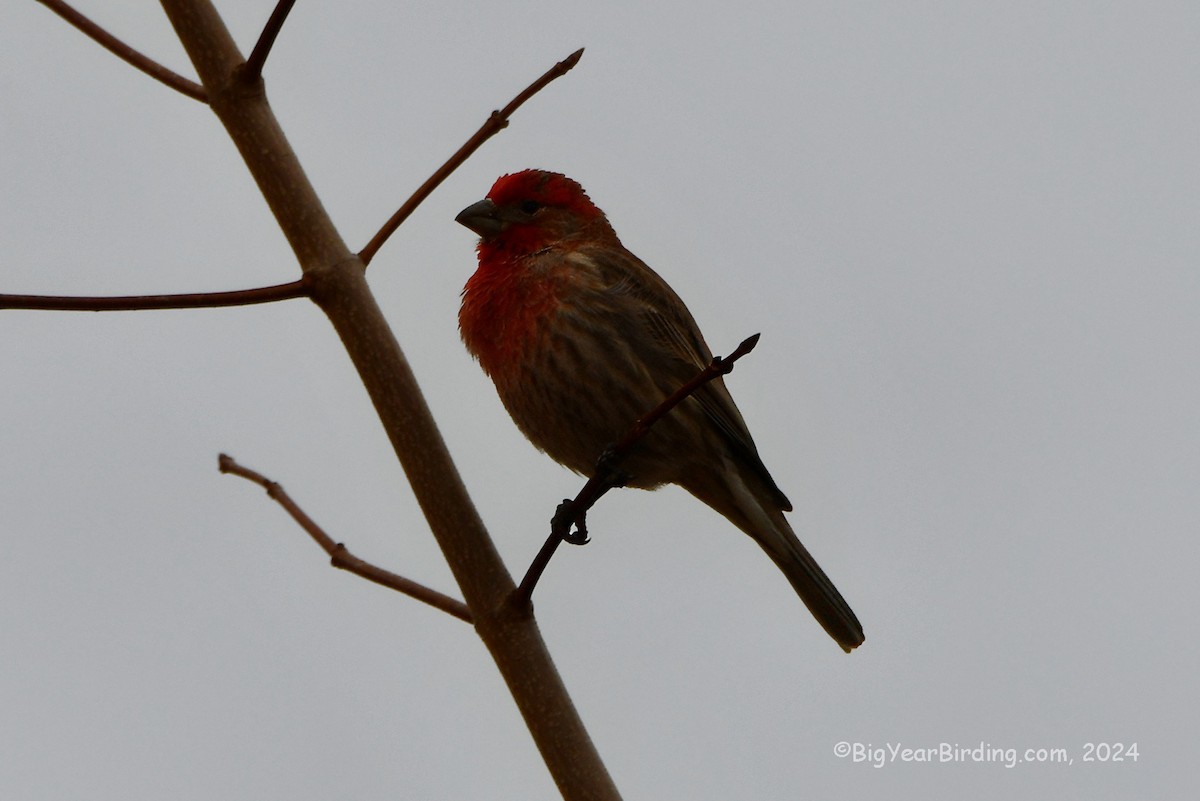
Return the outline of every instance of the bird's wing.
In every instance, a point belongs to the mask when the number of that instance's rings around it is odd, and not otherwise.
[[[631,253],[624,251],[621,258],[632,260],[641,269],[632,269],[630,265],[614,265],[612,280],[605,282],[609,292],[627,294],[642,301],[642,323],[650,341],[646,344],[664,350],[676,356],[670,374],[657,377],[665,389],[664,398],[711,363],[712,354],[690,312],[680,298],[660,276]],[[699,388],[692,395],[707,417],[722,434],[734,453],[762,479],[767,489],[781,509],[789,512],[793,506],[776,484],[762,461],[748,428],[722,378],[718,377]]]

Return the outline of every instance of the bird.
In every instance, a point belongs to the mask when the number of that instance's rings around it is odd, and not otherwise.
[[[535,447],[574,472],[591,477],[601,456],[641,417],[712,362],[712,354],[688,308],[663,278],[622,245],[611,223],[578,182],[558,172],[528,169],[500,176],[483,199],[462,210],[454,219],[479,236],[476,268],[462,291],[458,325],[463,343],[495,385],[500,400],[519,429]],[[620,463],[625,485],[650,490],[669,483],[680,486],[749,535],[775,563],[821,626],[847,653],[865,641],[860,622],[835,586],[798,538],[784,516],[793,506],[766,469],[744,419],[721,377],[700,387],[659,421]]]

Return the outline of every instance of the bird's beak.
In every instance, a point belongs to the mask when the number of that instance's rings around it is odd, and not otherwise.
[[[484,238],[496,235],[502,232],[506,226],[506,222],[499,217],[497,207],[494,202],[489,199],[484,199],[473,204],[464,209],[456,216],[455,220],[475,233]]]

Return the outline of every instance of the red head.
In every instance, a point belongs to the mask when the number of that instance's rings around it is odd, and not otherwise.
[[[485,199],[465,209],[456,217],[457,221],[481,236],[480,254],[514,257],[527,255],[556,242],[586,237],[591,240],[616,238],[603,213],[593,204],[579,183],[559,173],[531,169],[502,176],[494,184]]]

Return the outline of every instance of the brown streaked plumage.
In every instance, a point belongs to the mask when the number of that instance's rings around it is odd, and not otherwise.
[[[575,472],[590,475],[599,456],[641,416],[711,362],[712,355],[688,309],[662,278],[622,246],[607,219],[576,182],[558,173],[527,169],[498,179],[485,199],[463,210],[455,219],[481,236],[478,247],[479,267],[464,288],[459,320],[463,341],[490,377],[515,423],[535,446]],[[658,423],[621,464],[632,486],[650,489],[669,483],[679,484],[751,536],[776,563],[821,625],[847,652],[863,642],[861,625],[843,598],[793,532],[782,513],[793,508],[762,463],[748,428],[720,377],[700,388]]]

